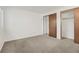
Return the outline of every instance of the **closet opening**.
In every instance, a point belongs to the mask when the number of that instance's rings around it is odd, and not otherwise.
[[[69,10],[61,12],[61,38],[64,39],[73,39],[74,41],[74,14],[73,10]]]
[[[53,14],[51,14],[43,17],[43,34],[47,34],[52,37],[56,38],[57,36],[57,21],[56,23],[57,19],[57,14],[55,13]]]
[[[47,15],[45,16],[43,16],[43,33],[44,35],[48,35],[49,33],[49,16]]]

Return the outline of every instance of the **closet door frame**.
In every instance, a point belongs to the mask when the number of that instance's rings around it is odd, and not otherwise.
[[[60,22],[61,20],[60,24],[61,28],[61,34],[60,32],[61,38],[62,39],[63,38],[62,35],[62,13],[64,13],[68,11],[73,11],[74,13],[74,8],[72,9],[65,10],[60,12],[60,20],[61,18]],[[75,37],[75,21],[74,23],[74,39]],[[68,39],[70,38],[65,38]],[[75,19],[74,18],[74,20],[75,20]]]
[[[76,33],[76,18],[77,20],[76,16],[77,17],[75,13],[75,9],[79,9],[79,7],[75,7],[77,8],[74,8],[66,10],[60,12],[60,17],[61,21],[60,19],[61,23],[61,35],[60,33],[62,39],[62,16],[61,18],[62,13],[68,11],[72,10],[74,15],[74,42],[78,44],[79,44],[79,42],[78,38],[76,38],[76,34],[78,36]],[[78,41],[78,42],[76,41],[77,39]],[[78,25],[77,24],[77,26],[78,26]],[[78,30],[78,32],[79,32],[79,31]]]

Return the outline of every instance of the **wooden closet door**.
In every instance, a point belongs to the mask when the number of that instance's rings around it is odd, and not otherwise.
[[[74,26],[74,41],[77,43],[79,43],[79,8],[75,8],[77,9],[74,9],[74,23],[75,21]]]
[[[49,36],[55,37],[56,39],[56,13],[54,14],[49,15]]]

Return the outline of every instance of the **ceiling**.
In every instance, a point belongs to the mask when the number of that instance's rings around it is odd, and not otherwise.
[[[52,6],[29,6],[25,7],[21,7],[29,11],[35,12],[43,14],[44,13],[48,13],[46,12],[52,11],[56,9],[60,8],[62,7]]]
[[[28,11],[32,11],[32,12],[40,13],[40,14],[43,14],[53,10],[52,11],[63,7],[63,6],[16,6],[16,7],[14,7],[14,8],[21,8],[21,9],[24,9]],[[11,8],[13,8],[12,6],[10,6]],[[9,7],[9,6],[8,6]]]
[[[19,8],[24,9],[28,11],[34,12],[42,14],[52,11],[58,9],[65,7],[67,6],[5,6],[3,7],[12,8]]]

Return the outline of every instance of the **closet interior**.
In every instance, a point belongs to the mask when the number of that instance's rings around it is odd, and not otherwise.
[[[43,16],[43,34],[46,34],[52,37],[56,38],[57,36],[57,22],[56,24],[57,17],[56,19],[57,15],[55,12],[54,14],[50,14],[50,15]]]
[[[74,39],[74,14],[73,10],[69,10],[61,12],[61,38],[63,39],[67,38],[68,39]]]

